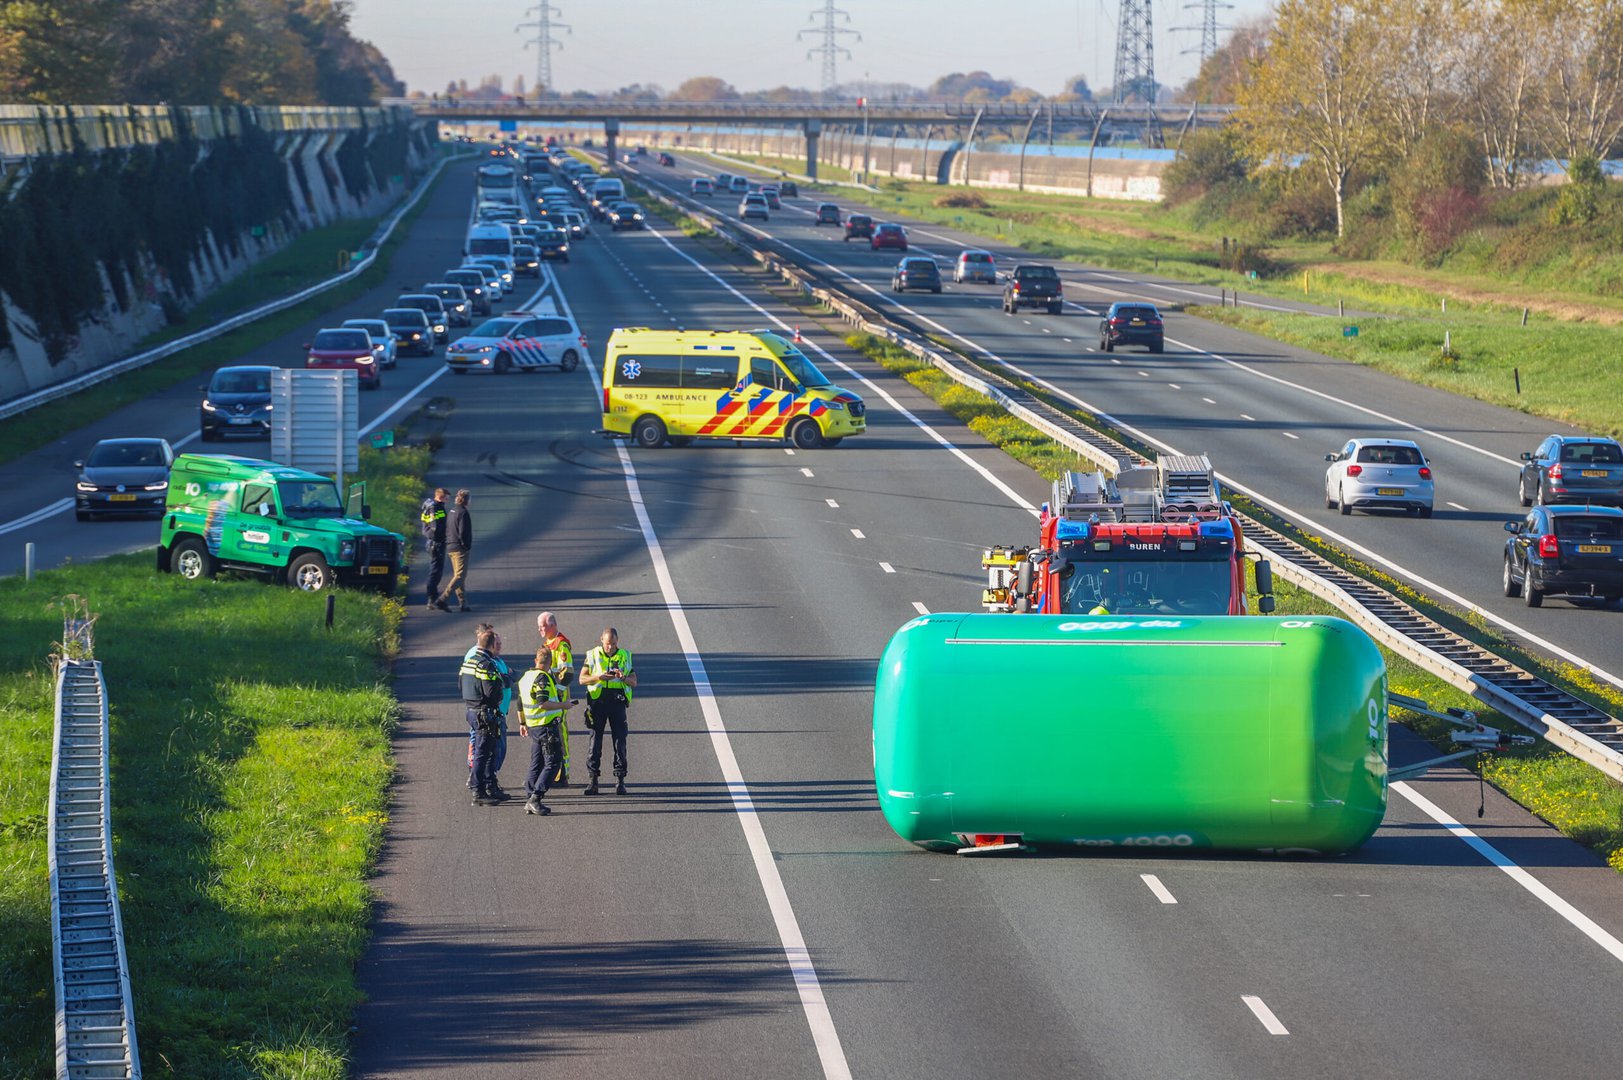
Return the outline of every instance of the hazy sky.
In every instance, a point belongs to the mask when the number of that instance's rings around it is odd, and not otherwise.
[[[807,58],[807,49],[820,43],[821,34],[797,40],[796,31],[821,27],[822,2],[811,0],[554,0],[554,21],[573,27],[553,54],[553,78],[558,90],[610,90],[634,83],[654,83],[669,91],[693,75],[717,75],[744,91],[787,85],[817,89],[821,78],[820,58]],[[839,60],[839,81],[899,81],[924,86],[945,73],[981,69],[1048,93],[1058,93],[1067,77],[1084,73],[1093,88],[1112,82],[1119,0],[836,0],[862,38],[840,38],[855,56]],[[514,31],[536,0],[354,0],[354,33],[378,45],[411,89],[441,91],[449,80],[500,73],[506,83],[519,73],[533,86],[537,52]],[[1177,86],[1194,74],[1198,59],[1182,52],[1199,45],[1199,34],[1172,29],[1200,23],[1200,5],[1194,0],[1152,0],[1156,73],[1162,84]],[[1222,24],[1267,12],[1272,0],[1232,0],[1232,8],[1218,12]]]

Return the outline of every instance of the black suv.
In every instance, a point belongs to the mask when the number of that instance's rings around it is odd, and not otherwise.
[[[1522,597],[1528,607],[1539,607],[1546,594],[1599,597],[1614,605],[1623,595],[1623,509],[1611,507],[1538,506],[1519,522],[1507,522],[1504,527],[1511,535],[1505,546],[1502,589],[1507,597]]]
[[[200,407],[201,441],[212,441],[230,436],[269,437],[271,421],[271,376],[275,368],[268,366],[231,366],[218,369],[208,384],[199,388],[204,394]]]
[[[1610,438],[1552,435],[1544,440],[1534,452],[1521,454],[1523,464],[1519,479],[1520,505],[1563,503],[1581,503],[1623,506],[1623,446]]]
[[[854,238],[867,239],[871,241],[874,234],[874,223],[871,216],[862,214],[852,214],[845,221],[843,239],[847,241]]]
[[[909,289],[925,289],[938,294],[942,292],[942,281],[938,266],[933,258],[923,257],[911,257],[900,260],[894,272],[892,282],[893,292],[901,293]]]
[[[1050,314],[1060,315],[1063,310],[1063,286],[1057,271],[1046,265],[1021,264],[1011,271],[1003,292],[1002,306],[1005,313],[1014,314],[1022,307],[1044,306]]]
[[[1100,350],[1109,352],[1119,345],[1137,344],[1146,346],[1153,353],[1161,353],[1164,348],[1164,329],[1162,317],[1154,305],[1141,302],[1116,302],[1111,305],[1100,321]]]
[[[828,224],[840,225],[841,221],[839,208],[835,203],[826,202],[818,205],[816,209],[813,224],[817,226]]]

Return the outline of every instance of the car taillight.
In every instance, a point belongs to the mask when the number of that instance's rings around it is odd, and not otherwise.
[[[1541,558],[1555,558],[1559,556],[1559,544],[1556,536],[1552,534],[1546,534],[1539,538],[1537,549]]]
[[[1149,321],[1149,325],[1154,326],[1163,326],[1162,319],[1156,318]]]
[[[587,335],[581,334],[578,339],[580,344],[583,349],[587,347],[588,343]]]
[[[1547,473],[1548,477],[1553,480],[1559,480],[1563,479],[1563,473],[1562,466],[1558,463],[1550,465]]]
[[[606,415],[610,410],[610,395],[609,391],[606,387],[603,392],[603,411]]]
[[[1121,317],[1115,317],[1110,320],[1110,325],[1114,327],[1117,326],[1122,326],[1127,321]]]
[[[1432,470],[1428,467],[1421,467],[1419,470],[1419,476],[1423,479],[1431,479],[1432,475]]]
[[[1019,292],[1021,288],[1020,282],[1014,282],[1012,287],[1014,292]]]
[[[1362,466],[1357,464],[1348,465],[1346,472],[1348,476],[1359,476],[1362,472]]]

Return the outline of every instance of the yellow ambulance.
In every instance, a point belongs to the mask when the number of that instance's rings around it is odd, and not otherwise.
[[[603,434],[629,438],[644,448],[656,448],[668,441],[680,447],[697,438],[787,440],[798,448],[831,447],[867,429],[862,398],[833,384],[790,340],[771,331],[671,331],[634,328],[614,330],[607,344],[604,369]]]

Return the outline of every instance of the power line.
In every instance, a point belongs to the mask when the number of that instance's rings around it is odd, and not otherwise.
[[[1121,0],[1115,63],[1113,94],[1116,103],[1125,102],[1130,95],[1136,94],[1146,101],[1153,102],[1156,89],[1153,52],[1151,0]]]
[[[832,96],[838,83],[836,65],[838,55],[843,54],[848,59],[854,58],[850,50],[839,44],[839,35],[852,35],[858,43],[862,40],[860,32],[837,25],[837,17],[843,17],[846,23],[850,22],[849,13],[835,7],[834,0],[826,0],[823,9],[811,11],[810,21],[816,22],[820,13],[824,20],[821,28],[805,29],[798,32],[797,39],[802,39],[808,34],[821,36],[822,43],[808,50],[807,58],[820,54],[822,58],[822,92],[825,98]]]
[[[552,49],[563,49],[563,42],[554,37],[554,32],[560,30],[566,33],[572,33],[572,27],[553,21],[554,16],[561,15],[561,11],[544,0],[539,5],[529,8],[526,13],[538,16],[534,21],[517,24],[515,34],[532,27],[536,32],[535,36],[524,40],[525,49],[533,45],[537,48],[537,61],[535,94],[553,90],[551,62]]]
[[[1183,26],[1170,28],[1175,32],[1197,31],[1201,34],[1199,47],[1182,50],[1180,55],[1197,54],[1203,62],[1218,51],[1218,32],[1232,28],[1218,23],[1218,9],[1232,10],[1234,5],[1220,0],[1198,0],[1183,5],[1184,10],[1201,10],[1201,24],[1197,26]]]

